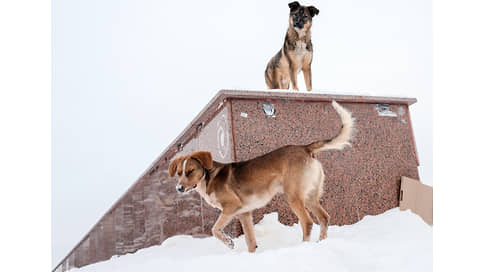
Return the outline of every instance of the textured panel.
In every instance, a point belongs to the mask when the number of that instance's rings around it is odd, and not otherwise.
[[[213,159],[220,162],[231,162],[233,158],[232,132],[230,120],[230,111],[229,107],[224,107],[206,126],[202,127],[200,133],[196,138],[198,141],[198,150],[207,150],[212,152]]]
[[[398,195],[400,183],[400,177],[404,175],[418,178],[417,161],[410,124],[407,105],[390,105],[389,111],[394,112],[396,117],[379,115],[375,104],[357,103],[340,103],[351,111],[356,120],[355,126],[357,131],[351,147],[341,151],[325,151],[316,157],[322,162],[326,177],[322,202],[331,217],[331,224],[343,225],[355,223],[366,214],[378,214],[398,205]],[[338,134],[341,125],[339,117],[329,102],[308,102],[285,100],[232,100],[236,160],[241,161],[250,159],[286,145],[295,144],[307,144],[317,140],[328,139]],[[292,224],[298,220],[288,207],[283,197],[278,196],[266,207],[255,212],[255,221],[259,221],[264,213],[278,211],[280,220],[283,224]],[[263,112],[264,102],[271,102],[275,110],[274,117],[269,117]]]

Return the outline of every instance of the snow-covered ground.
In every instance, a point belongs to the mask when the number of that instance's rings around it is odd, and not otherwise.
[[[235,239],[235,250],[230,250],[213,237],[200,239],[187,236],[177,236],[167,239],[162,245],[140,250],[135,253],[112,258],[108,261],[97,263],[77,269],[69,270],[75,272],[114,271],[118,272],[133,271],[221,271],[225,272],[248,271],[356,271],[360,272],[367,271],[432,271],[432,227],[428,226],[421,218],[408,210],[403,212],[396,208],[376,216],[367,216],[354,225],[338,226],[330,226],[327,239],[321,242],[317,242],[319,226],[314,224],[310,242],[301,243],[302,235],[299,225],[285,226],[278,222],[276,213],[266,215],[262,221],[255,226],[255,233],[258,243],[257,253],[248,253],[243,235]]]

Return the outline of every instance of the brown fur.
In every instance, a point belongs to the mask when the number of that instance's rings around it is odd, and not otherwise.
[[[186,192],[196,188],[200,195],[212,206],[222,211],[212,230],[213,235],[229,247],[234,248],[232,240],[221,231],[235,216],[240,220],[245,234],[249,252],[254,252],[257,246],[254,234],[252,219],[252,210],[265,206],[276,193],[284,193],[285,197],[291,208],[299,219],[303,232],[303,240],[308,242],[313,222],[305,208],[310,210],[315,216],[321,225],[320,240],[326,238],[329,221],[329,215],[320,204],[319,200],[323,192],[324,173],[320,162],[314,158],[317,153],[329,149],[341,149],[348,145],[353,132],[353,119],[348,111],[333,101],[333,106],[341,118],[343,125],[339,134],[332,139],[319,141],[306,145],[294,145],[282,147],[271,152],[248,161],[233,163],[220,163],[212,160],[211,152],[205,151],[199,151],[187,156],[179,156],[169,164],[169,174],[171,178],[176,174],[178,178],[177,191]]]
[[[319,13],[319,10],[313,6],[302,6],[297,2],[293,2],[289,4],[290,10],[289,23],[289,27],[287,31],[282,49],[269,61],[265,71],[265,81],[269,89],[289,89],[289,82],[294,90],[299,90],[297,82],[297,75],[301,70],[303,71],[306,87],[308,91],[312,91],[312,76],[311,67],[313,52],[310,29],[312,25],[312,18]]]

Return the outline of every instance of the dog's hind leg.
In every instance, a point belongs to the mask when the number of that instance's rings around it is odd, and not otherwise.
[[[289,76],[282,74],[281,74],[279,79],[280,81],[281,89],[289,89],[290,87],[290,80]]]
[[[314,216],[316,216],[319,222],[320,226],[320,235],[319,240],[323,240],[327,237],[327,233],[329,221],[330,217],[326,210],[320,205],[319,201],[320,200],[316,198],[307,201],[307,208],[312,212]]]
[[[256,241],[254,233],[254,228],[252,218],[252,212],[247,212],[242,214],[238,215],[238,219],[240,220],[245,236],[246,243],[248,247],[248,251],[251,252],[255,252],[255,251],[257,247]]]
[[[286,196],[289,205],[296,215],[298,217],[300,225],[301,225],[303,234],[303,241],[309,241],[313,222],[311,218],[305,208],[305,204],[303,198],[300,197],[295,195],[291,195],[293,196]]]
[[[280,73],[277,69],[273,69],[272,76],[272,89],[280,89],[284,87],[281,84],[281,80]]]
[[[271,77],[270,76],[271,72],[272,74],[272,69],[268,68],[265,71],[265,81],[268,89],[274,89],[274,88]]]
[[[327,237],[327,233],[330,217],[326,210],[323,208],[319,202],[320,197],[321,198],[323,191],[324,177],[324,173],[321,168],[321,170],[319,178],[319,182],[315,182],[317,186],[308,194],[306,201],[306,206],[317,219],[320,225],[320,235],[319,240],[323,240]]]

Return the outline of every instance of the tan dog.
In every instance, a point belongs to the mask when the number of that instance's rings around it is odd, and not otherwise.
[[[224,227],[236,216],[241,222],[249,252],[254,252],[257,247],[253,229],[252,210],[265,206],[275,194],[283,192],[287,201],[299,220],[303,231],[303,241],[309,240],[313,222],[305,208],[309,209],[317,218],[321,225],[320,240],[326,238],[329,219],[329,215],[320,204],[319,200],[323,192],[324,173],[321,163],[315,158],[316,154],[324,150],[335,149],[342,149],[349,144],[353,131],[353,120],[351,113],[334,101],[333,106],[342,120],[342,127],[340,132],[335,138],[315,142],[308,145],[286,146],[248,161],[224,164],[212,160],[211,152],[199,151],[187,156],[179,156],[169,164],[169,177],[178,176],[178,183],[175,188],[180,192],[187,192],[195,188],[202,197],[212,206],[222,211],[212,230],[213,235],[229,247],[234,248],[234,242],[223,232]]]
[[[310,29],[312,25],[312,18],[319,13],[319,10],[313,6],[302,6],[296,1],[288,4],[290,8],[289,27],[287,31],[282,49],[269,61],[265,71],[265,81],[269,89],[289,89],[289,83],[291,83],[293,89],[298,91],[297,80],[297,74],[302,70],[303,72],[307,91],[312,91],[312,76],[311,67],[313,52]]]

